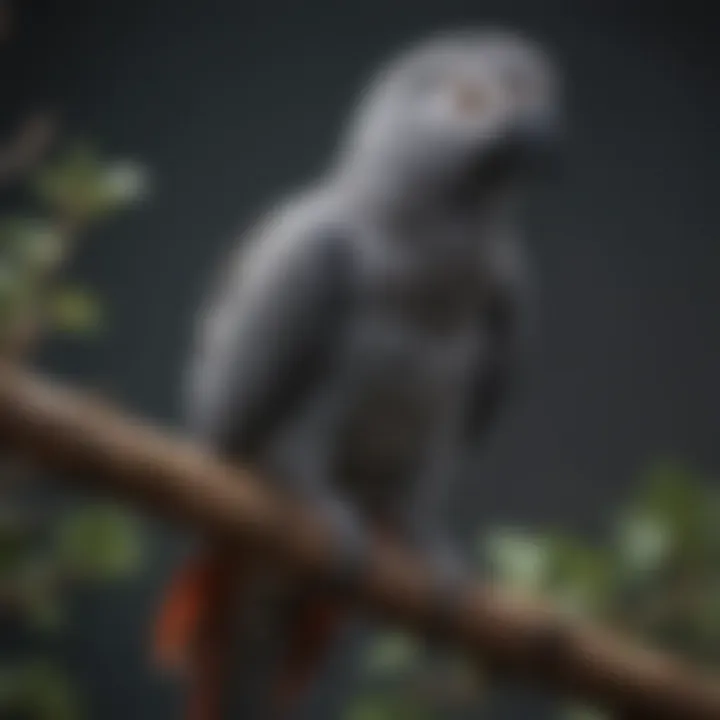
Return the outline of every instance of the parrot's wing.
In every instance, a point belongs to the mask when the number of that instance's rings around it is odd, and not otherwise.
[[[497,243],[489,260],[489,294],[487,304],[484,308],[481,321],[485,327],[489,342],[489,356],[486,363],[479,367],[470,399],[466,423],[466,437],[472,441],[480,437],[497,415],[510,390],[517,384],[530,351],[535,323],[533,308],[537,303],[523,247],[515,238],[508,237]]]
[[[187,391],[188,417],[192,430],[216,450],[248,460],[273,436],[276,425],[288,417],[301,399],[313,391],[338,344],[337,336],[344,323],[352,267],[348,235],[321,225],[316,215],[295,208],[272,216],[240,248],[223,270],[223,278],[203,309],[198,329],[197,345],[190,364]],[[210,546],[180,571],[160,609],[155,636],[158,661],[188,668],[191,682],[187,717],[196,720],[232,716],[275,717],[280,703],[290,703],[312,671],[345,615],[344,611],[323,598],[310,598],[299,607],[271,591],[275,577],[237,548]]]
[[[242,249],[226,271],[220,290],[205,309],[201,321],[198,347],[191,366],[189,378],[188,413],[192,430],[219,450],[249,458],[268,440],[279,423],[286,419],[321,377],[337,345],[337,335],[343,324],[350,281],[349,247],[341,232],[295,219],[286,215],[269,223],[246,249]]]

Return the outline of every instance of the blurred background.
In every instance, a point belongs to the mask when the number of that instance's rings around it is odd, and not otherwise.
[[[720,449],[715,437],[720,421],[719,245],[720,207],[715,198],[720,161],[717,26],[709,3],[530,0],[412,0],[330,3],[134,0],[0,3],[0,149],[30,133],[30,155],[0,153],[0,213],[13,222],[38,206],[52,221],[39,227],[4,223],[7,242],[33,240],[69,255],[59,283],[53,270],[33,282],[53,282],[49,313],[60,332],[38,348],[41,367],[118,399],[126,407],[169,426],[179,425],[179,387],[192,313],[223,250],[272,198],[323,171],[353,100],[369,73],[400,45],[442,28],[490,23],[522,29],[547,44],[566,70],[570,128],[563,177],[534,196],[527,242],[541,286],[541,341],[528,387],[474,461],[456,493],[451,524],[469,551],[489,553],[497,571],[524,586],[550,585],[593,590],[582,611],[611,616],[699,659],[717,661],[720,597],[714,496]],[[65,628],[38,644],[72,676],[88,718],[176,718],[179,690],[147,669],[146,642],[152,608],[184,536],[146,520],[139,531],[123,513],[103,508],[69,522],[67,533],[97,533],[114,549],[82,575],[114,583],[70,593]],[[306,716],[362,719],[452,717],[410,707],[394,690],[381,692],[339,663]],[[690,586],[715,599],[701,628],[687,623],[700,612],[689,600],[668,610],[671,627],[638,628],[624,613],[632,595],[635,612],[692,565]],[[514,688],[483,704],[488,718],[557,717],[554,702]],[[381,638],[371,652],[370,673],[415,677],[422,660],[398,638]],[[38,642],[7,621],[0,625],[0,665],[9,667]],[[647,572],[647,584],[621,579],[630,571]],[[85,502],[53,498],[63,508]]]

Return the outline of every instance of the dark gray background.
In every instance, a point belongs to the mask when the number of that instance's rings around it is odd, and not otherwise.
[[[593,530],[647,459],[671,455],[713,472],[720,462],[715,436],[720,418],[720,335],[717,331],[720,214],[716,197],[720,164],[717,28],[711,18],[712,4],[517,0],[487,1],[244,2],[229,0],[107,0],[103,2],[22,3],[16,38],[0,55],[0,123],[5,130],[32,107],[57,107],[70,134],[97,139],[112,154],[138,156],[152,168],[157,189],[150,203],[94,235],[77,260],[75,273],[96,285],[108,299],[112,329],[97,346],[56,345],[45,359],[57,372],[109,387],[128,406],[165,423],[178,423],[177,387],[191,312],[220,249],[271,198],[323,169],[348,106],[370,70],[398,45],[439,28],[490,21],[518,27],[546,41],[561,59],[568,75],[571,129],[565,178],[535,198],[529,243],[542,284],[542,345],[527,396],[509,415],[458,493],[453,521],[462,534],[484,521],[537,522]],[[138,584],[82,604],[82,622],[76,624],[68,657],[91,688],[94,718],[170,718],[177,697],[144,669],[144,644],[150,609],[168,566],[169,533],[153,527],[150,567]],[[523,707],[498,709],[491,717],[537,717],[533,698]]]

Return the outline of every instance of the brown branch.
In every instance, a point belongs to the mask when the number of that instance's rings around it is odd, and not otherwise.
[[[333,539],[328,528],[307,509],[287,503],[245,471],[233,467],[194,446],[11,365],[0,363],[0,442],[13,451],[88,487],[114,494],[142,508],[216,538],[241,543],[296,572],[319,577],[327,573],[333,561]],[[564,695],[575,697],[614,711],[628,720],[718,720],[720,716],[720,679],[707,677],[667,657],[639,648],[589,624],[573,621],[542,605],[521,600],[493,588],[477,586],[459,599],[459,608],[445,628],[448,638],[475,654],[493,670],[529,680]],[[378,542],[357,604],[409,630],[426,634],[431,628],[433,603],[432,579],[425,565],[396,546]]]

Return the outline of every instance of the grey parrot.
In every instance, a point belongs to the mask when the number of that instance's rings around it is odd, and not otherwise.
[[[462,564],[446,536],[446,498],[459,466],[489,427],[518,371],[528,333],[528,274],[519,236],[522,191],[556,146],[560,127],[558,74],[542,48],[514,33],[477,29],[437,35],[400,53],[368,83],[326,174],[277,205],[251,228],[227,261],[203,308],[186,380],[191,431],[209,447],[260,469],[278,488],[316,507],[337,529],[337,577],[347,585],[359,580],[368,536],[386,532],[423,553],[448,582],[462,574]],[[240,551],[213,547],[178,574],[160,614],[157,639],[160,656],[168,662],[183,662],[191,675],[188,720],[242,717],[251,720],[284,717],[294,709],[348,612],[332,594],[275,576],[271,569]]]

